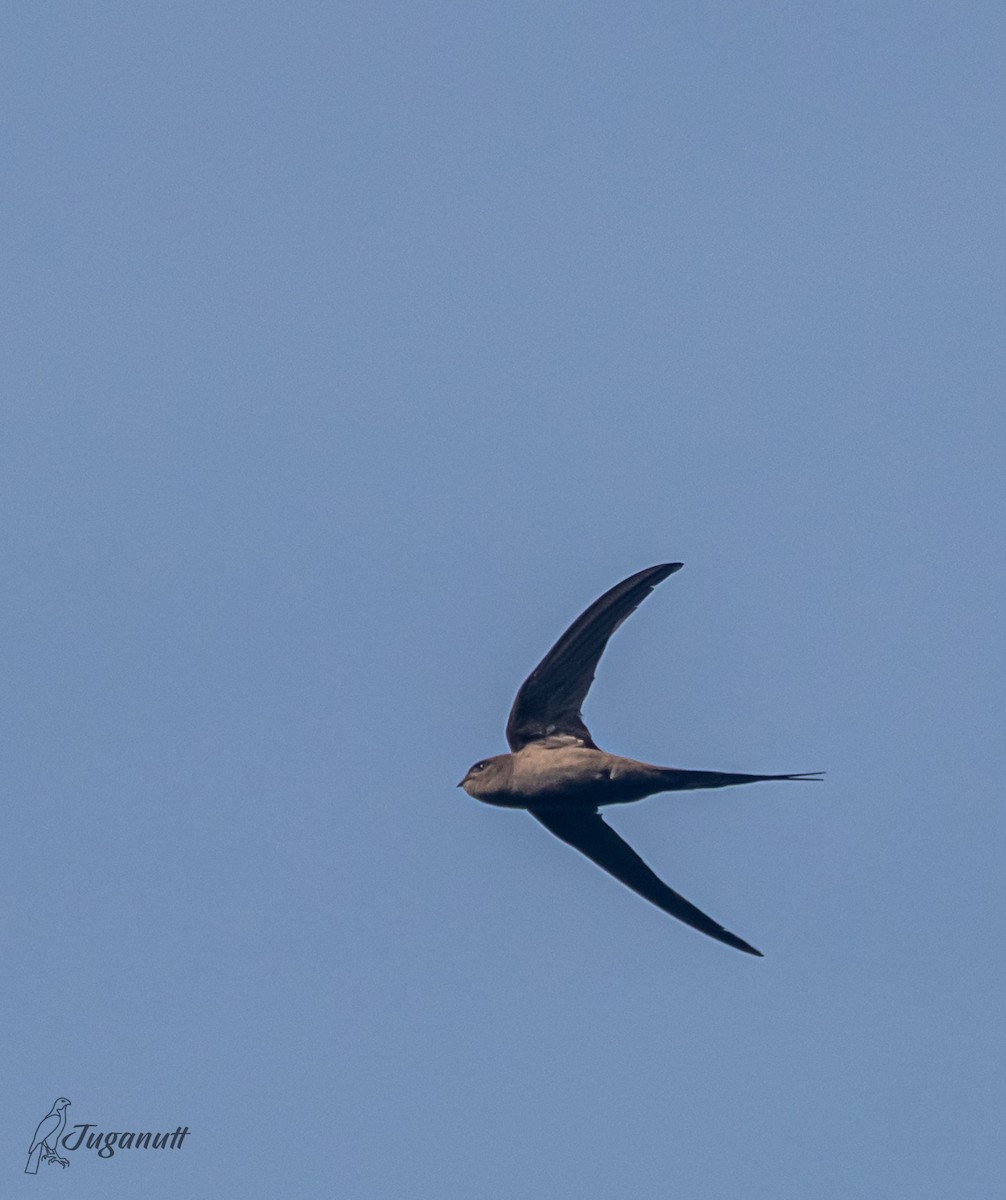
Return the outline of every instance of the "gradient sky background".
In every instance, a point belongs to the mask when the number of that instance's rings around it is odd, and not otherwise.
[[[1000,3],[286,3],[15,5],[2,17],[4,398],[3,927],[4,988],[1,1189],[4,1197],[257,1197],[844,1200],[851,1195],[982,1200],[1001,1188],[1004,512],[1005,11]],[[625,574],[670,558],[686,562],[614,638],[585,713],[602,747],[670,765],[762,772],[828,769],[825,786],[780,785],[649,799],[612,820],[669,883],[767,954],[758,962],[673,923],[521,815],[479,806],[453,786],[474,759],[499,751],[514,690],[572,617]],[[74,1121],[114,1130],[192,1128],[182,1151],[71,1155],[71,1167],[22,1174],[32,1130],[60,1094]]]

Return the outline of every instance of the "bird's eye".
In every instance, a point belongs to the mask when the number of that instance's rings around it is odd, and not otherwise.
[[[473,768],[474,771],[482,771],[487,765],[486,761],[483,760],[475,764]]]

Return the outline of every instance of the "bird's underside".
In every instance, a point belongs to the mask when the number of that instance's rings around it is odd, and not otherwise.
[[[746,953],[761,956],[758,950],[719,924],[665,884],[624,840],[602,818],[599,807],[632,802],[657,792],[713,788],[764,781],[815,780],[821,773],[763,775],[684,770],[660,767],[605,753],[593,741],[580,712],[608,638],[658,584],[683,564],[661,564],[633,575],[602,595],[568,628],[519,689],[508,719],[506,734],[512,752],[478,762],[469,771],[459,786],[485,803],[528,810],[550,833],[571,845],[612,876],[668,914],[715,939]]]

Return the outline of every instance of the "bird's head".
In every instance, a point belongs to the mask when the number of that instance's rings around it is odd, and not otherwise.
[[[502,803],[505,796],[509,791],[512,769],[512,756],[508,754],[495,756],[477,761],[469,770],[457,786],[461,787],[472,797],[490,803]]]
[[[72,1103],[67,1098],[61,1097],[54,1102],[53,1109],[56,1111],[62,1111]]]

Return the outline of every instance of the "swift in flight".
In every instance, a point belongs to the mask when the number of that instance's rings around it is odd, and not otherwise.
[[[519,688],[505,730],[511,752],[475,762],[459,785],[471,796],[488,804],[528,810],[545,828],[660,909],[710,937],[749,954],[761,956],[759,951],[712,919],[664,883],[600,815],[601,806],[630,803],[659,792],[721,787],[762,781],[819,780],[822,772],[773,775],[725,773],[661,767],[606,753],[595,745],[580,712],[605,646],[616,629],[662,581],[684,565],[668,562],[640,571],[613,587],[585,610],[566,631]]]

